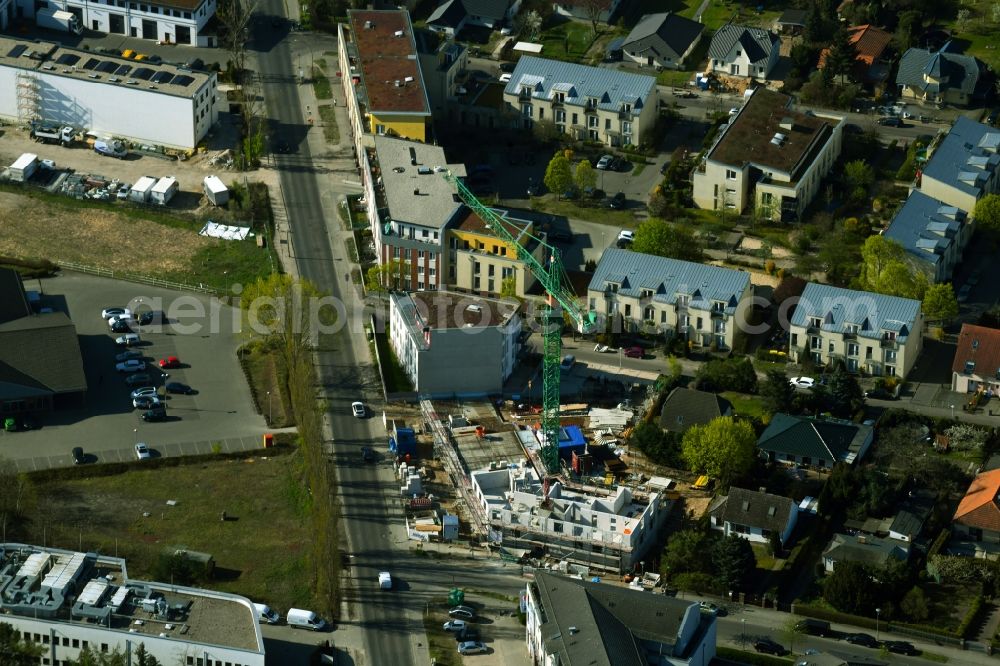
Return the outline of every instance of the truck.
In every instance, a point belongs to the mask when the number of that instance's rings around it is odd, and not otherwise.
[[[47,143],[58,143],[65,147],[69,146],[75,141],[76,135],[76,131],[73,127],[67,126],[61,127],[55,124],[39,122],[31,122],[31,130],[30,135],[35,141]]]
[[[391,574],[388,572],[384,571],[379,573],[378,578],[379,589],[385,590],[392,589],[392,583]]]
[[[326,626],[326,622],[314,612],[302,609],[290,608],[286,615],[286,621],[289,627],[308,629],[315,631],[322,631]]]
[[[23,153],[9,168],[10,179],[15,182],[27,182],[34,174],[38,167],[39,162],[37,154],[27,153]]]
[[[83,29],[79,19],[74,13],[50,7],[36,11],[36,23],[38,27],[65,32],[69,32],[78,35],[82,33]]]
[[[94,151],[103,156],[111,156],[120,159],[124,159],[128,156],[128,152],[123,143],[120,141],[112,139],[98,140],[94,142]]]

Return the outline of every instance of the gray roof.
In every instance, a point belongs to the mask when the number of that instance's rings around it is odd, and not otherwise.
[[[796,504],[790,498],[763,492],[731,487],[725,499],[717,505],[713,512],[717,519],[727,523],[757,528],[776,533],[781,536],[785,531]]]
[[[27,301],[20,276],[16,271],[6,268],[0,268],[0,323],[11,321],[31,314],[31,308]]]
[[[523,55],[519,60],[510,81],[504,90],[504,94],[517,95],[525,87],[529,87],[533,98],[552,99],[557,92],[565,94],[565,105],[584,107],[588,98],[597,98],[598,108],[617,112],[625,102],[638,111],[644,107],[656,90],[656,81],[654,77],[630,73],[612,69],[593,67]]]
[[[448,165],[442,148],[428,144],[383,136],[375,136],[375,146],[389,213],[394,221],[439,229],[455,217],[463,205],[454,198],[455,189],[435,167],[446,167],[458,176],[465,176],[465,165]]]
[[[871,426],[833,419],[821,419],[777,413],[772,418],[768,426],[758,440],[757,446],[762,451],[810,458],[814,461],[823,459],[833,464],[842,461],[852,463],[871,434]]]
[[[756,65],[766,63],[770,56],[772,50],[780,41],[780,37],[771,31],[756,27],[727,24],[719,29],[713,37],[708,52],[709,59],[727,60],[735,45],[740,45],[752,64]]]
[[[687,644],[696,645],[703,636],[702,625],[709,627],[714,618],[700,613],[696,603],[664,595],[657,595],[602,583],[586,582],[540,571],[535,574],[535,585],[543,609],[541,634],[545,639],[546,654],[558,654],[560,664],[596,666],[644,666],[648,664],[646,650],[656,654],[661,646],[671,656],[683,658],[686,645],[677,645],[678,638],[691,623],[699,624],[699,630]]]
[[[907,50],[900,59],[896,81],[897,85],[906,86],[923,91],[936,93],[949,89],[957,89],[968,95],[979,93],[989,77],[984,76],[981,70],[983,66],[976,58],[947,51],[943,48],[936,52],[914,47]],[[933,80],[925,79],[926,75]]]
[[[908,549],[905,543],[896,540],[867,535],[863,536],[855,536],[837,533],[833,536],[823,554],[824,559],[831,559],[834,563],[841,562],[853,562],[872,567],[884,567],[891,557],[905,561],[908,557]]]
[[[717,394],[681,387],[675,387],[664,401],[660,416],[660,424],[663,429],[673,432],[682,433],[694,425],[703,425],[715,418],[732,413],[732,404]]]
[[[621,48],[630,53],[661,58],[665,56],[675,60],[680,60],[684,54],[699,37],[704,29],[703,24],[673,13],[658,13],[643,16],[625,39]]]
[[[929,490],[914,492],[906,499],[889,526],[889,532],[916,537],[921,533],[924,524],[929,517],[935,504],[935,496]]]
[[[929,196],[918,190],[914,190],[899,209],[883,235],[901,244],[912,257],[920,261],[935,265],[939,263],[947,251],[956,241],[967,218],[967,212],[956,207],[950,206]]]
[[[679,295],[687,296],[689,300],[688,307],[694,310],[710,311],[713,302],[724,302],[726,314],[734,314],[740,298],[750,283],[749,273],[743,271],[667,258],[610,247],[604,252],[588,287],[590,291],[602,292],[612,283],[618,285],[618,295],[640,298],[643,290],[653,291],[652,302],[675,304]]]
[[[87,386],[79,343],[74,325],[66,314],[59,312],[32,315],[0,324],[0,398],[7,398],[43,395],[49,393],[69,393],[85,391]]]
[[[427,19],[427,24],[438,25],[444,25],[454,28],[467,16],[474,16],[494,20],[495,22],[503,20],[510,5],[510,0],[446,0],[437,7]]]
[[[895,333],[902,343],[914,329],[920,313],[921,304],[917,300],[847,289],[808,282],[791,318],[791,326],[807,327],[809,318],[818,317],[822,321],[821,330],[825,332],[842,333],[847,330],[847,325],[856,325],[858,338],[881,339],[884,331]]]
[[[784,25],[805,27],[809,14],[809,10],[805,9],[799,9],[789,8],[784,10],[776,23],[780,25]]]
[[[1000,130],[960,115],[946,136],[939,144],[922,170],[923,176],[948,184],[962,192],[979,197],[984,194],[984,188],[1000,165],[1000,156],[997,151],[1000,146]]]

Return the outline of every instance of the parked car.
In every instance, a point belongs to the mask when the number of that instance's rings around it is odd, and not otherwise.
[[[899,117],[893,116],[886,116],[878,119],[878,124],[880,125],[894,127],[903,127],[903,122]]]
[[[464,655],[485,654],[488,650],[487,646],[482,641],[464,641],[459,644],[457,649],[460,654]]]
[[[450,609],[448,613],[451,618],[466,620],[471,620],[475,618],[476,614],[474,609],[470,607],[461,605]]]
[[[462,620],[451,620],[444,623],[442,628],[446,631],[455,632],[460,632],[465,630],[467,626],[466,622]]]
[[[363,403],[359,401],[356,401],[351,403],[352,414],[357,418],[364,418],[366,413],[365,407]]]
[[[596,164],[596,168],[600,170],[606,170],[613,169],[613,165],[615,158],[614,156],[607,154],[601,157]]]
[[[132,401],[133,407],[137,409],[147,410],[159,405],[162,406],[161,402],[157,395],[153,394],[141,394],[134,397]]]
[[[151,456],[150,450],[145,443],[136,443],[134,447],[135,454],[138,460],[142,460],[149,459]]]
[[[103,319],[107,320],[113,317],[126,314],[131,314],[131,311],[129,309],[121,307],[110,307],[102,310],[101,315]]]
[[[146,365],[144,361],[136,359],[130,359],[125,361],[117,363],[115,367],[118,372],[125,373],[134,373],[139,372],[145,369]]]
[[[631,244],[634,240],[635,234],[633,230],[624,229],[619,232],[617,239],[619,243],[625,242]]]
[[[148,422],[152,422],[165,421],[167,417],[165,409],[152,409],[145,411],[141,414],[141,420]]]
[[[616,210],[624,209],[626,205],[626,195],[622,192],[618,192],[610,199],[609,203],[609,207]]]
[[[701,611],[715,616],[722,617],[726,616],[728,613],[725,608],[721,607],[714,603],[703,601],[698,603]]]
[[[831,632],[831,626],[829,622],[822,620],[807,618],[796,623],[795,627],[795,631],[801,633],[817,636],[828,636]]]
[[[852,634],[848,634],[845,638],[846,642],[855,645],[876,649],[880,647],[879,641],[874,637],[868,634],[862,633],[854,633]]]
[[[170,382],[165,385],[165,389],[167,393],[188,395],[194,393],[194,389],[188,385],[178,382]]]
[[[151,311],[146,311],[137,315],[136,319],[141,326],[149,325],[155,322],[162,325],[162,314]]]
[[[133,390],[130,395],[133,400],[140,396],[157,396],[157,391],[156,387],[152,386],[145,386]]]
[[[131,183],[126,183],[119,186],[119,188],[116,193],[117,200],[123,201],[127,200],[129,192],[131,188]]]
[[[147,373],[136,373],[138,374],[133,374],[126,377],[125,381],[128,386],[133,387],[152,385],[153,381],[151,376]]]
[[[810,377],[806,377],[794,377],[789,380],[789,382],[793,387],[801,389],[811,389],[815,384],[815,380]]]
[[[615,171],[626,171],[629,169],[630,163],[629,161],[623,158],[619,157],[615,157],[612,159],[609,169]]]
[[[560,364],[560,370],[565,372],[570,370],[576,362],[574,355],[565,355],[562,360]]]
[[[131,329],[130,325],[128,321],[116,321],[109,325],[110,331],[113,333],[128,333]]]
[[[138,359],[142,358],[142,352],[135,350],[130,350],[117,354],[114,359],[118,362],[122,362],[134,359]]]
[[[629,358],[636,358],[640,359],[645,357],[645,351],[642,347],[636,346],[632,346],[624,349],[623,352],[624,355]]]
[[[788,653],[785,647],[770,638],[761,638],[753,643],[754,649],[759,653],[771,654],[778,656],[783,656]]]
[[[131,323],[133,320],[131,314],[126,314],[122,314],[114,315],[108,319],[108,324],[110,328],[117,324],[122,322],[127,323]]]
[[[166,369],[177,368],[181,366],[180,361],[178,357],[174,356],[169,356],[165,358],[159,360],[159,367],[162,369]]]
[[[506,73],[512,73],[516,67],[516,63],[506,62],[502,62],[499,66],[499,71]]]
[[[74,464],[84,464],[86,460],[82,447],[77,446],[72,449],[72,456]]]
[[[916,656],[920,654],[920,651],[915,648],[911,643],[904,641],[884,641],[883,645],[888,651],[892,653],[912,656]]]
[[[361,448],[362,460],[369,463],[376,461],[376,457],[374,451],[371,447],[366,446]]]
[[[120,336],[115,339],[115,344],[119,346],[123,346],[127,347],[131,346],[135,346],[141,343],[141,339],[139,335],[135,333],[127,333],[127,334]]]

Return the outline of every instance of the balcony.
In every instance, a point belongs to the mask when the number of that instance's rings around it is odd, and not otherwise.
[[[842,337],[846,340],[857,340],[857,332],[848,330],[845,330]]]
[[[880,348],[890,350],[897,350],[899,346],[898,344],[898,340],[884,338],[880,340]]]
[[[725,310],[715,309],[710,310],[710,317],[714,319],[718,319],[725,318],[726,314]]]

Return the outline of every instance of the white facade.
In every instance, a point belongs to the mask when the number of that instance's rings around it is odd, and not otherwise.
[[[57,48],[46,62],[27,57],[1,57],[22,41],[0,37],[0,90],[12,91],[0,97],[0,118],[17,123],[23,112],[22,107],[30,96],[35,99],[34,115],[49,122],[77,127],[97,134],[122,138],[133,142],[170,148],[192,150],[218,120],[215,73],[192,72],[165,65],[153,65],[71,49]],[[185,85],[129,78],[142,67],[191,80]],[[92,59],[132,68],[128,74],[114,76],[114,72],[97,72],[81,68]],[[61,56],[78,56],[77,65],[69,66],[56,63]]]

